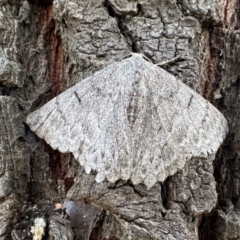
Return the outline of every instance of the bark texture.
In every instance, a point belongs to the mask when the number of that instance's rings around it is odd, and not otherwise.
[[[1,0],[0,5],[0,176],[0,239],[32,239],[31,229],[36,218],[42,218],[47,222],[44,239],[220,239],[240,239],[239,173],[240,163],[239,153],[240,81],[239,57],[240,53],[240,3],[236,0],[207,1],[141,0],[136,1],[118,0],[65,1],[37,0]],[[161,183],[156,183],[150,192],[142,185],[133,186],[131,182],[119,181],[115,184],[95,184],[93,174],[87,175],[71,155],[63,154],[51,149],[45,142],[37,138],[24,123],[27,115],[69,87],[130,52],[143,53],[155,63],[168,60],[180,55],[175,61],[165,65],[166,70],[176,76],[214,104],[228,120],[230,132],[226,140],[215,158],[204,159],[195,158],[188,162],[183,169]],[[66,210],[56,208],[54,203],[64,203]]]

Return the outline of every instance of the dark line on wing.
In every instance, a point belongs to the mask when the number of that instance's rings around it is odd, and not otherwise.
[[[189,108],[191,104],[193,97],[193,96],[192,94],[188,103],[187,108]]]
[[[81,99],[78,95],[76,91],[74,91],[74,95],[75,95],[79,103],[80,105],[81,103]]]

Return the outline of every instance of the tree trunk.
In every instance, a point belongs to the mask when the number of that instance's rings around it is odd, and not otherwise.
[[[239,140],[240,74],[239,62],[240,50],[240,2],[236,0],[207,1],[141,0],[136,1],[118,0],[63,1],[59,0],[0,0],[0,170],[0,239],[32,239],[36,232],[38,219],[42,219],[45,224],[40,226],[44,233],[43,239],[167,239],[209,239],[213,240],[240,239],[240,213],[239,191],[240,174]],[[26,116],[72,85],[131,52],[142,53],[156,63],[178,58],[163,66],[169,72],[188,85],[207,99],[221,111],[228,121],[230,130],[227,138],[215,157],[191,159],[184,168],[149,190],[142,184],[136,186],[129,182],[119,181],[115,184],[104,183],[100,185],[94,181],[94,172],[88,175],[70,154],[63,154],[53,149],[31,131],[25,122]]]

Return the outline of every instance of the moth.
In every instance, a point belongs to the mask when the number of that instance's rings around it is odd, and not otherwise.
[[[133,53],[130,57],[114,63],[104,68],[70,88],[50,101],[39,109],[28,115],[26,121],[32,131],[45,140],[53,149],[57,149],[63,153],[71,152],[84,168],[88,175],[92,169],[96,174],[96,181],[101,182],[106,179],[113,183],[120,179],[125,180],[131,180],[134,185],[144,183],[149,189],[158,181],[162,182],[168,177],[184,167],[185,163],[195,157],[202,157],[206,158],[210,155],[215,154],[226,136],[228,129],[227,121],[217,109],[196,92],[166,71],[150,62],[140,54]]]

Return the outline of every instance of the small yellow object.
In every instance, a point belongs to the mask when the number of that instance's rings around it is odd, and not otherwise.
[[[36,218],[34,222],[34,226],[31,227],[31,232],[33,235],[33,240],[42,240],[43,235],[44,237],[45,231],[44,233],[46,225],[46,224],[44,219],[42,218]]]

